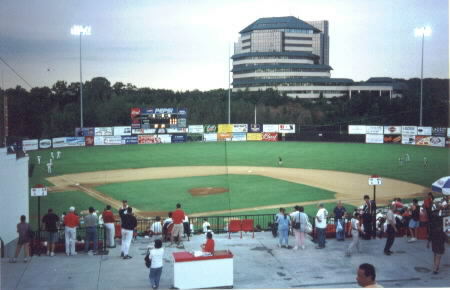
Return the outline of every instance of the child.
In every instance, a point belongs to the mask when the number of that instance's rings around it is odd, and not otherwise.
[[[206,235],[207,238],[206,243],[201,245],[202,251],[205,252],[210,253],[214,253],[215,242],[214,241],[212,238],[212,233],[210,232],[209,231]]]
[[[164,248],[162,248],[162,242],[160,239],[156,239],[154,243],[154,249],[150,250],[150,255],[151,263],[149,277],[151,285],[153,289],[157,289],[159,286],[160,276],[161,276],[163,264]]]

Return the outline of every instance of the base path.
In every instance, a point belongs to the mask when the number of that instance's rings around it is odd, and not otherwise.
[[[338,200],[357,206],[362,205],[363,195],[367,194],[372,197],[373,187],[368,185],[368,175],[337,171],[291,168],[267,167],[237,166],[192,166],[190,167],[160,167],[99,171],[57,176],[47,178],[54,186],[49,188],[49,192],[79,190],[105,203],[110,204],[115,207],[120,207],[122,203],[94,189],[94,187],[104,184],[117,183],[132,181],[158,179],[232,174],[243,175],[258,175],[306,185],[331,191],[336,193],[334,200],[326,200],[322,202],[332,202]],[[429,191],[429,188],[416,184],[389,178],[383,178],[383,185],[377,187],[376,198],[379,205],[386,204],[391,201],[393,197],[408,198],[422,196]],[[281,205],[277,204],[259,207],[199,213],[190,214],[194,216],[256,210],[292,206],[296,204],[306,205],[321,202],[315,201]],[[135,209],[135,213],[147,216],[152,216],[150,212],[145,212]]]

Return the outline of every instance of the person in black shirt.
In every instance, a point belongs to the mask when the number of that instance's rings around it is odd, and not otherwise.
[[[134,229],[137,225],[137,222],[136,218],[132,213],[132,208],[128,207],[125,213],[125,209],[121,209],[119,212],[121,219],[121,234],[122,238],[121,255],[124,259],[128,259],[132,258],[129,254],[128,256],[129,249],[133,235]]]
[[[370,240],[373,235],[374,239],[376,236],[376,228],[374,228],[374,221],[376,210],[376,206],[374,201],[370,199],[368,195],[364,196],[365,203],[363,208],[363,212],[362,216],[364,231],[365,232],[364,239],[369,240]]]
[[[47,213],[42,219],[43,224],[47,233],[47,255],[52,256],[54,256],[54,252],[55,244],[58,239],[58,230],[57,225],[59,221],[59,217],[55,214],[51,208],[50,208]]]
[[[346,212],[346,208],[342,206],[342,202],[340,200],[337,205],[334,209],[334,219],[336,231],[336,240],[339,241],[344,241],[345,237],[345,225],[344,220]],[[340,229],[342,229],[338,231],[338,224],[340,224]]]

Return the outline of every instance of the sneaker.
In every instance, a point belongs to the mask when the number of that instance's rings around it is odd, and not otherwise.
[[[296,246],[292,249],[294,250],[298,250],[298,246]]]
[[[28,261],[28,258],[26,256],[23,261],[25,263],[29,262]]]
[[[415,238],[410,238],[412,239],[408,240],[408,243],[411,243],[417,241],[417,239]]]
[[[75,252],[70,255],[72,256],[76,256],[77,254],[77,252]]]
[[[127,255],[122,258],[124,259],[130,259],[133,257],[131,256]]]
[[[50,255],[52,258],[54,256],[54,252],[51,252]]]
[[[389,251],[384,251],[384,254],[389,256],[390,254],[391,256],[391,252]]]

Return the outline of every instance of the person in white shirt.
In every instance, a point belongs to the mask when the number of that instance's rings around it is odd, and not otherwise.
[[[61,155],[61,152],[59,151],[57,151],[57,157],[55,158],[60,159]]]
[[[153,289],[157,289],[159,287],[159,283],[162,271],[163,265],[164,248],[162,246],[162,242],[160,239],[156,239],[154,243],[154,249],[150,250],[150,254],[151,264],[149,276],[150,282]]]
[[[210,223],[206,220],[208,219],[204,219],[204,221],[202,225],[203,231],[203,233],[206,233],[207,232],[207,228],[210,227]]]
[[[48,174],[50,174],[52,173],[52,163],[47,163],[46,166],[47,164]]]
[[[318,244],[315,249],[321,249],[325,248],[325,237],[327,224],[327,220],[328,212],[324,207],[324,206],[321,202],[318,206],[319,209],[316,215],[315,220],[315,225],[317,233],[318,240]]]
[[[150,235],[151,237],[155,236],[155,238],[160,239],[162,234],[162,230],[161,217],[157,215],[156,220],[151,226],[150,229]]]
[[[348,232],[349,236],[351,233],[352,237],[352,241],[347,250],[346,255],[347,256],[351,256],[352,251],[355,246],[360,253],[361,251],[360,247],[359,232],[363,233],[359,219],[361,215],[357,212],[355,212],[351,220],[351,226]]]
[[[386,229],[387,234],[387,238],[384,250],[384,254],[386,255],[390,255],[394,252],[390,251],[395,239],[395,235],[397,231],[396,223],[394,215],[395,205],[391,205],[391,207],[387,213],[386,217],[387,231]]]
[[[51,159],[54,159],[54,152],[52,150],[50,154],[51,155]]]
[[[37,157],[38,164],[40,164],[41,159],[41,155],[40,157],[39,155],[35,157]]]

